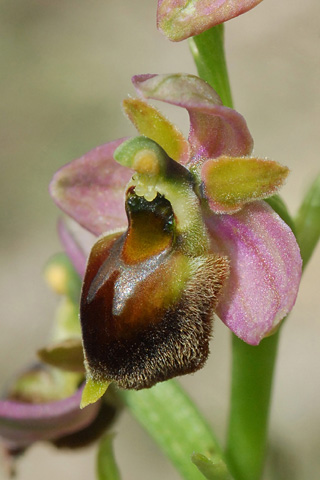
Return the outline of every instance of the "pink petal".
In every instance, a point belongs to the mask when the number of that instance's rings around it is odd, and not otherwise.
[[[100,402],[80,411],[80,402],[83,388],[80,388],[74,395],[62,400],[48,403],[38,404],[23,403],[7,400],[0,400],[0,435],[8,448],[23,448],[38,440],[50,440],[55,439],[82,429],[89,425],[94,419],[98,413],[100,406]]]
[[[158,0],[157,25],[159,30],[172,41],[179,41],[198,34],[218,24],[222,23],[243,13],[251,9],[263,0],[166,0]]]
[[[120,139],[95,148],[80,158],[66,165],[56,172],[50,184],[50,193],[58,207],[74,219],[85,228],[96,235],[99,235],[106,231],[124,227],[127,223],[124,205],[124,199],[125,187],[132,175],[133,171],[118,164],[113,159],[114,150],[126,139]]]
[[[207,224],[212,240],[213,251],[229,256],[231,268],[230,275],[217,309],[217,313],[223,322],[240,338],[251,345],[257,345],[267,334],[271,332],[290,311],[295,303],[300,280],[302,263],[299,248],[291,230],[273,210],[264,202],[259,201],[247,205],[239,212],[233,215],[212,215],[207,220]]]
[[[191,161],[194,163],[205,158],[215,158],[222,155],[238,157],[248,155],[252,152],[253,141],[244,118],[236,111],[222,105],[220,97],[206,82],[196,76],[185,74],[159,75],[147,75],[134,76],[132,80],[137,92],[146,98],[150,98],[186,108],[190,117],[190,125],[189,142],[191,146]]]

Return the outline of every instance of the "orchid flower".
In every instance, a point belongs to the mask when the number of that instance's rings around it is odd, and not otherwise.
[[[83,405],[90,403],[103,394],[110,382],[114,381],[122,388],[148,388],[160,381],[195,371],[202,367],[207,359],[214,311],[236,335],[249,344],[256,345],[265,337],[272,334],[294,305],[301,275],[301,258],[295,238],[291,230],[263,199],[275,193],[285,180],[289,170],[273,161],[251,156],[253,141],[245,121],[237,111],[223,106],[219,96],[206,82],[192,75],[177,74],[173,75],[140,75],[132,78],[140,98],[129,98],[124,101],[124,110],[142,136],[134,138],[117,140],[98,147],[62,168],[55,174],[50,187],[52,197],[61,209],[98,238],[91,251],[84,276],[80,312],[87,379]],[[186,109],[190,118],[189,140],[154,107],[147,103],[146,99],[160,100]],[[68,252],[80,272],[84,273],[85,258],[73,237],[62,229],[62,236]]]
[[[172,41],[180,41],[192,36],[197,35],[216,25],[220,24],[239,15],[248,11],[260,3],[263,0],[158,0],[157,19],[157,25],[159,30]]]
[[[45,270],[45,277],[52,288],[62,296],[55,320],[53,340],[56,345],[55,349],[43,349],[40,353],[40,357],[48,357],[49,361],[59,353],[60,363],[63,356],[62,350],[68,351],[68,371],[55,368],[41,361],[22,371],[9,386],[0,402],[0,443],[6,454],[9,470],[13,468],[12,461],[15,454],[24,450],[33,443],[37,441],[65,442],[74,440],[74,434],[88,430],[97,417],[101,408],[101,402],[97,403],[84,411],[78,409],[83,389],[83,373],[79,367],[84,355],[79,355],[77,344],[80,340],[80,332],[76,302],[79,289],[78,285],[79,281],[69,260],[65,261],[65,256],[58,255],[51,259]],[[69,370],[72,357],[77,368]],[[80,359],[75,362],[75,351]]]

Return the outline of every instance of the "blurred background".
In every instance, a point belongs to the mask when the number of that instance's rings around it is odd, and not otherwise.
[[[35,358],[35,350],[46,343],[57,300],[45,285],[42,276],[43,265],[51,255],[60,249],[56,233],[56,223],[59,213],[48,196],[48,184],[53,173],[61,166],[98,145],[135,132],[121,111],[121,102],[128,94],[135,95],[129,78],[136,73],[196,72],[186,42],[175,44],[168,41],[155,29],[156,0],[68,0],[0,0],[0,124],[1,171],[0,248],[1,315],[0,356],[0,378],[3,385],[18,368]],[[319,170],[320,58],[319,1],[267,0],[248,13],[226,24],[226,49],[235,106],[244,116],[255,141],[255,154],[276,160],[288,166],[292,172],[282,193],[292,212],[296,210],[306,189]],[[270,454],[277,466],[277,475],[268,467],[264,480],[297,479],[319,480],[320,476],[320,356],[319,247],[311,265],[306,269],[296,307],[282,333],[272,409]],[[182,382],[216,430],[219,437],[224,440],[228,402],[230,356],[229,331],[217,321],[210,359],[204,369],[195,375],[183,378]],[[116,433],[115,452],[124,480],[179,480],[177,473],[127,412],[113,428]],[[94,479],[95,448],[73,453],[55,450],[50,445],[40,444],[31,448],[19,463],[17,480],[54,479],[83,480]],[[166,113],[186,130],[187,116],[167,106]]]

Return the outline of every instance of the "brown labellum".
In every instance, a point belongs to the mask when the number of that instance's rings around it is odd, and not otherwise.
[[[202,367],[208,357],[213,313],[223,283],[228,274],[228,263],[225,258],[212,255],[189,257],[179,252],[179,235],[176,235],[175,220],[171,205],[165,198],[159,195],[151,203],[131,191],[126,201],[129,226],[127,232],[108,235],[98,240],[91,252],[84,281],[81,302],[81,319],[86,367],[89,375],[97,381],[115,381],[121,388],[134,389],[148,388],[160,381],[195,371]]]

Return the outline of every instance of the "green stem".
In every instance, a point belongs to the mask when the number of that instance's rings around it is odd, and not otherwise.
[[[257,480],[261,477],[265,456],[268,422],[272,384],[279,334],[278,333],[261,341],[259,346],[252,347],[233,335],[232,340],[232,376],[231,399],[226,457],[230,471],[237,480]]]
[[[222,24],[210,29],[200,34],[189,39],[189,46],[198,70],[199,76],[210,84],[220,96],[224,105],[232,108],[233,104],[225,57],[224,46],[224,25]]]
[[[114,434],[106,434],[100,441],[97,455],[96,466],[97,480],[121,480],[121,476],[114,456],[113,448],[113,444]]]

